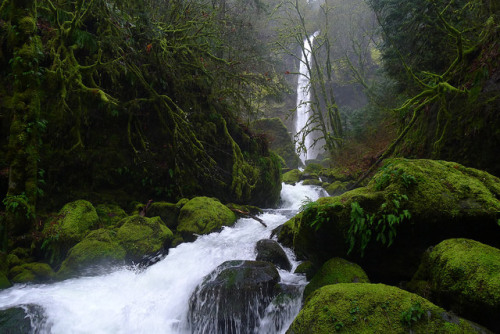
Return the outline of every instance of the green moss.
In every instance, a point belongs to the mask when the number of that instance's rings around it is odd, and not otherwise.
[[[340,332],[347,333],[403,333],[408,332],[410,328],[406,322],[402,321],[402,316],[408,312],[416,305],[420,305],[422,311],[420,320],[411,322],[411,331],[417,333],[477,333],[473,326],[466,321],[449,314],[444,310],[421,297],[394,287],[381,284],[372,284],[362,283],[358,284],[342,283],[323,287],[313,293],[293,322],[287,333],[292,334],[312,333],[323,334]]]
[[[117,265],[124,262],[126,254],[125,250],[121,247],[115,239],[114,233],[105,229],[100,229],[90,233],[86,238],[71,248],[66,259],[63,262],[60,269],[57,273],[58,279],[64,279],[89,271],[91,267]]]
[[[8,279],[3,273],[0,273],[0,290],[8,288],[12,286],[11,282]]]
[[[309,163],[304,170],[304,174],[315,175],[319,175],[323,169],[323,167],[321,164],[315,163]]]
[[[35,31],[36,27],[36,21],[33,17],[29,16],[27,16],[19,20],[19,29],[23,32],[28,35],[33,33]]]
[[[316,271],[314,265],[311,261],[305,261],[303,262],[297,266],[294,273],[298,274],[302,274],[306,275],[306,279],[309,280],[311,280],[314,275]]]
[[[310,282],[306,287],[304,291],[304,298],[307,299],[310,294],[321,287],[328,285],[342,283],[370,283],[369,278],[360,266],[356,264],[340,258],[334,258],[327,261],[314,276]]]
[[[127,258],[133,261],[137,261],[146,255],[150,255],[162,250],[170,244],[174,237],[172,231],[167,227],[165,225],[159,217],[148,218],[137,215],[124,218],[117,233],[117,239],[120,245],[126,250]]]
[[[195,234],[207,234],[220,229],[224,226],[230,226],[236,222],[237,216],[228,208],[215,199],[206,197],[195,197],[186,204],[183,207],[180,211],[179,220],[177,231],[182,234],[185,240],[193,240]]]
[[[295,169],[283,174],[282,179],[282,180],[285,184],[289,184],[293,185],[300,181],[302,174],[299,169]]]
[[[333,256],[345,258],[349,258],[348,249],[352,236],[349,232],[351,226],[352,206],[355,202],[363,209],[364,217],[373,217],[374,228],[367,244],[365,254],[366,260],[358,259],[358,249],[364,243],[354,239],[354,252],[350,253],[351,258],[365,269],[372,279],[381,280],[409,280],[418,267],[421,254],[429,247],[445,239],[458,236],[472,238],[496,246],[500,245],[497,220],[500,204],[497,185],[500,181],[494,176],[450,162],[425,160],[390,159],[385,165],[372,179],[367,186],[348,191],[339,196],[321,198],[291,226],[286,224],[280,234],[280,239],[285,245],[294,249],[299,258],[307,258],[316,264],[324,262]],[[378,235],[377,224],[379,220],[388,222],[387,217],[394,212],[401,214],[409,213],[393,227],[390,250],[386,250],[388,242]],[[317,224],[318,218],[323,223]]]
[[[318,179],[307,179],[303,181],[303,185],[322,186],[323,182]]]
[[[105,226],[116,226],[118,222],[127,216],[126,212],[119,206],[115,204],[100,204],[96,206],[96,212],[99,218],[102,225]]]
[[[348,188],[349,183],[347,182],[335,181],[327,186],[325,189],[331,197],[332,196],[337,196],[342,194],[346,192]]]
[[[9,276],[13,283],[41,283],[49,281],[54,278],[55,274],[51,267],[45,263],[29,263],[25,264],[11,268],[9,272]]]
[[[421,293],[426,291],[430,295],[430,299],[438,303],[451,308],[454,312],[463,315],[488,326],[494,326],[490,329],[500,330],[496,317],[500,312],[500,249],[495,248],[469,239],[449,239],[440,243],[429,252],[425,253],[420,267],[409,286],[413,290]]]
[[[90,202],[83,200],[78,200],[67,204],[60,210],[57,216],[50,219],[46,222],[42,232],[44,240],[41,246],[45,253],[47,260],[53,265],[58,266],[65,257],[69,249],[82,240],[89,233],[91,229],[97,226],[99,222],[99,217],[96,210]]]
[[[183,207],[177,204],[164,202],[153,202],[150,206],[147,212],[147,217],[152,217],[159,216],[164,223],[171,229],[175,229],[178,224],[178,216],[180,211],[180,207]]]
[[[59,239],[71,241],[81,241],[85,235],[89,233],[90,229],[96,226],[99,220],[96,210],[90,202],[83,200],[78,200],[67,204],[61,209],[58,215],[62,218],[58,221],[59,229]]]

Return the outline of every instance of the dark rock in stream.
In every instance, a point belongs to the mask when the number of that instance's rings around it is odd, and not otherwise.
[[[40,333],[48,331],[47,324],[43,309],[39,306],[35,305],[23,305],[25,306],[15,307],[3,310],[0,310],[0,333],[10,334],[29,333]]]
[[[285,270],[290,271],[292,267],[290,262],[285,252],[278,242],[270,239],[264,239],[257,242],[256,247],[257,254],[256,261],[264,261],[271,262],[279,268]]]
[[[281,292],[278,284],[280,280],[279,274],[274,265],[268,262],[254,261],[227,261],[214,270],[211,274],[207,275],[190,298],[190,307],[188,317],[192,333],[214,333],[221,334],[238,333],[242,334],[249,333],[254,333],[254,328],[259,325],[259,321],[264,315],[266,308],[277,295]]]

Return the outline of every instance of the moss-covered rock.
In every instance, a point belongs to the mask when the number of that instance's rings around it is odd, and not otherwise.
[[[265,135],[269,141],[270,145],[270,149],[283,158],[288,168],[297,168],[300,164],[300,160],[295,151],[295,147],[291,137],[286,127],[279,118],[267,118],[258,120],[252,123],[251,128],[255,133]]]
[[[65,257],[69,249],[82,240],[89,233],[91,229],[97,226],[99,222],[99,217],[93,205],[89,202],[85,200],[78,200],[67,204],[59,211],[58,215],[52,218],[47,221],[42,232],[44,239],[41,248],[45,251],[47,260],[55,266],[59,265]]]
[[[104,229],[100,229],[92,232],[83,240],[70,249],[66,258],[63,262],[60,269],[57,273],[58,279],[64,279],[81,274],[89,274],[100,273],[102,267],[107,267],[115,265],[123,264],[125,259],[126,253],[125,249],[121,247],[115,237],[116,232],[111,231]]]
[[[420,294],[425,294],[427,298],[438,304],[450,309],[456,313],[467,318],[478,322],[488,327],[495,332],[500,332],[500,325],[498,318],[500,311],[500,250],[469,239],[449,239],[440,243],[424,254],[421,265],[408,287]]]
[[[300,170],[296,169],[295,169],[283,174],[282,179],[285,184],[295,185],[295,184],[301,180],[302,173]]]
[[[342,283],[370,283],[369,278],[360,266],[341,258],[334,258],[325,262],[306,287],[304,291],[304,299],[306,299],[316,290],[326,285]]]
[[[147,211],[146,217],[152,217],[159,216],[166,226],[171,229],[175,229],[178,224],[178,217],[180,210],[183,205],[179,206],[178,204],[165,202],[153,202]]]
[[[195,235],[207,234],[218,230],[225,226],[231,226],[236,222],[237,216],[227,207],[214,198],[202,197],[195,197],[183,206],[180,212],[178,219],[179,223],[177,231],[182,234],[184,240],[191,241],[195,239]]]
[[[10,269],[9,273],[9,277],[13,283],[42,283],[50,281],[54,278],[55,274],[51,267],[45,263],[29,263],[14,267]]]
[[[307,280],[311,280],[318,269],[314,267],[314,264],[310,261],[304,261],[298,265],[294,272],[296,274],[303,274],[305,275]]]
[[[117,239],[120,245],[125,249],[127,258],[132,261],[140,261],[144,256],[154,254],[169,246],[174,237],[172,231],[167,227],[165,225],[159,217],[148,218],[136,215],[125,218],[120,224],[121,226],[117,232]]]
[[[12,286],[11,282],[9,281],[7,277],[4,273],[0,273],[0,290],[8,288]]]
[[[303,185],[322,186],[323,182],[318,179],[307,179],[303,181]]]
[[[394,283],[400,280],[409,280],[418,267],[421,255],[427,248],[445,239],[457,237],[468,237],[498,247],[500,243],[498,221],[500,209],[500,180],[488,173],[465,167],[452,162],[425,160],[389,159],[366,186],[349,191],[339,196],[322,198],[310,205],[299,215],[284,225],[278,236],[278,241],[287,246],[293,248],[300,259],[308,259],[316,263],[322,263],[334,256],[348,259],[361,265],[372,280]]]
[[[288,330],[286,334],[304,334],[308,333],[323,334],[340,332],[349,333],[405,333],[409,332],[418,333],[488,333],[465,320],[457,317],[419,296],[397,288],[381,284],[374,284],[362,283],[358,284],[346,283],[323,286],[313,293]]]
[[[337,196],[341,195],[346,192],[349,188],[348,188],[351,183],[347,182],[336,181],[332,183],[325,187],[324,187],[330,196]]]
[[[100,223],[105,227],[111,227],[115,226],[124,218],[128,216],[126,212],[119,206],[115,204],[100,204],[96,206],[96,212],[100,220]]]

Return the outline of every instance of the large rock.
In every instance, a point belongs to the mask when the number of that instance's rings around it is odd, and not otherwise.
[[[301,171],[297,169],[293,169],[293,170],[286,172],[282,177],[283,182],[286,184],[294,185],[301,180],[302,171],[301,173]]]
[[[146,256],[153,255],[167,248],[174,238],[172,231],[167,227],[165,225],[159,217],[148,218],[137,215],[125,218],[121,223],[121,227],[117,230],[117,242],[125,249],[127,259],[133,261],[140,261]]]
[[[100,220],[102,226],[107,227],[113,227],[117,225],[121,220],[128,216],[126,212],[119,206],[115,204],[100,204],[96,206],[96,211]]]
[[[419,269],[410,283],[409,288],[438,304],[451,310],[455,313],[482,324],[496,332],[500,332],[500,323],[498,317],[500,313],[500,250],[469,239],[449,239],[440,243],[425,254]]]
[[[50,328],[43,310],[40,306],[32,305],[23,305],[23,306],[0,310],[0,332],[5,334],[28,333],[39,333],[43,331],[49,331]]]
[[[291,137],[286,127],[279,118],[269,118],[258,120],[252,123],[252,130],[258,134],[264,135],[268,138],[270,145],[270,149],[282,157],[286,164],[286,167],[291,168],[297,168],[301,163],[299,158],[295,151],[295,147]]]
[[[424,160],[389,159],[385,164],[366,186],[345,193],[340,196],[323,198],[307,206],[303,212],[285,224],[279,234],[278,239],[281,243],[294,249],[298,257],[311,260],[315,263],[322,263],[333,257],[341,257],[360,264],[372,280],[393,283],[403,280],[409,280],[418,267],[422,253],[429,247],[445,239],[457,237],[467,237],[496,246],[500,246],[499,229],[497,222],[500,205],[500,180],[485,172],[465,167],[452,162]]]
[[[222,264],[204,279],[190,298],[190,307],[188,317],[191,327],[191,331],[197,333],[219,333],[223,334],[234,333],[254,333],[254,328],[259,325],[259,320],[264,314],[266,307],[281,290],[277,285],[280,279],[278,272],[272,263],[256,261],[229,261]]]
[[[358,284],[346,283],[323,286],[313,293],[291,325],[286,334],[326,334],[339,332],[348,333],[483,333],[489,333],[463,319],[459,318],[419,296],[397,288],[381,284],[372,284],[362,283]]]
[[[10,269],[9,273],[9,277],[13,283],[43,283],[51,281],[55,277],[55,273],[49,265],[45,263],[33,262],[35,263],[29,263],[16,266]]]
[[[177,232],[181,233],[184,239],[184,240],[191,241],[195,239],[197,235],[207,234],[219,230],[224,226],[231,226],[236,222],[237,218],[236,214],[217,200],[212,198],[204,197],[195,197],[183,206],[179,213]]]
[[[340,258],[334,258],[325,262],[306,287],[304,291],[304,299],[306,299],[316,290],[326,285],[329,285],[341,283],[370,283],[369,278],[360,266],[356,264]]]
[[[119,245],[115,238],[115,232],[104,229],[100,229],[90,233],[86,238],[71,248],[66,259],[63,262],[60,269],[57,274],[58,279],[63,279],[82,274],[97,274],[102,273],[102,268],[108,268],[111,266],[123,264],[125,259],[126,253],[125,249]]]
[[[278,242],[270,239],[264,239],[257,242],[256,247],[257,256],[256,259],[258,261],[264,261],[271,262],[279,268],[285,270],[290,271],[292,267],[290,262],[285,252]]]
[[[44,238],[41,248],[45,251],[45,255],[48,261],[57,267],[65,257],[69,249],[82,240],[99,222],[99,217],[95,209],[91,203],[85,200],[78,200],[67,204],[61,209],[56,217],[50,220],[45,224],[43,232]]]
[[[178,222],[178,217],[180,213],[181,208],[187,203],[188,199],[181,199],[178,203],[158,202],[153,202],[148,209],[146,216],[151,217],[159,216],[168,228],[173,230],[177,228]]]

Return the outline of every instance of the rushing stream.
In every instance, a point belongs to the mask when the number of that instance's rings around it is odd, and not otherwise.
[[[262,239],[269,238],[272,230],[285,222],[297,212],[306,196],[314,201],[322,195],[322,188],[299,185],[294,186],[284,185],[281,195],[282,204],[280,209],[266,211],[260,217],[268,226],[267,229],[253,219],[240,219],[232,228],[225,228],[220,232],[199,237],[195,242],[182,244],[171,250],[163,260],[143,270],[139,270],[129,267],[117,268],[114,272],[100,276],[76,278],[52,284],[36,285],[17,285],[0,293],[0,309],[6,309],[14,306],[37,305],[43,308],[43,321],[34,316],[32,322],[37,328],[36,333],[169,333],[191,333],[187,318],[190,297],[203,278],[223,262],[230,260],[255,260],[255,243]],[[255,333],[268,333],[285,332],[300,308],[300,297],[284,310],[277,311],[268,306],[266,317],[261,319],[259,328],[255,328]],[[306,282],[303,276],[291,274],[298,264],[290,250],[285,250],[293,265],[292,272],[280,271],[281,281],[291,285],[303,286]],[[278,330],[275,322],[279,322]]]

